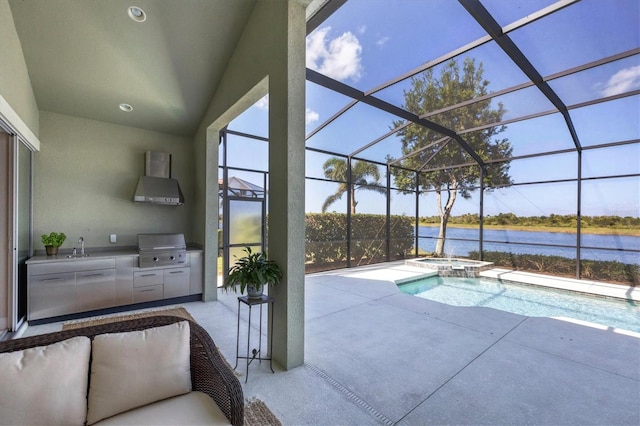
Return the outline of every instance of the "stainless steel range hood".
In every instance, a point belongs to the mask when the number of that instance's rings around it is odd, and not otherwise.
[[[182,193],[177,180],[171,178],[171,155],[166,153],[147,151],[145,154],[145,175],[139,179],[133,199],[133,201],[167,205],[182,205],[184,202],[184,197]]]

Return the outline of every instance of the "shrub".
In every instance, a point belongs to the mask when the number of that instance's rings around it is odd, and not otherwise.
[[[306,263],[321,264],[334,263],[343,267],[347,259],[347,214],[331,213],[307,213],[306,218]],[[365,264],[386,261],[386,215],[359,214],[352,215],[351,234],[351,260],[357,264]],[[390,225],[389,255],[392,260],[405,258],[415,243],[414,236],[414,222],[412,218],[405,216],[390,216]]]

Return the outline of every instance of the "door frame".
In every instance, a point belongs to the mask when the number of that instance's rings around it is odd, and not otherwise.
[[[235,167],[229,167],[227,163],[227,146],[228,142],[227,137],[228,129],[224,128],[220,133],[220,138],[219,142],[223,149],[223,152],[221,156],[222,164],[218,166],[222,173],[222,178],[221,185],[219,189],[219,198],[222,207],[221,222],[218,226],[219,231],[222,232],[221,244],[222,258],[222,277],[224,282],[227,279],[231,262],[230,255],[230,249],[240,247],[251,247],[260,246],[261,251],[265,251],[267,244],[266,238],[267,232],[267,180],[268,172],[257,170],[244,169]],[[230,244],[230,234],[231,222],[230,207],[231,201],[256,202],[261,203],[261,241],[249,242]],[[229,170],[236,170],[242,172],[249,172],[263,175],[263,186],[261,195],[256,193],[250,196],[232,195],[229,186]]]
[[[26,309],[23,316],[18,318],[19,273],[18,254],[18,211],[19,183],[18,174],[20,146],[24,146],[30,153],[29,164],[28,224],[28,239],[27,258],[33,256],[33,191],[34,159],[33,153],[40,150],[40,141],[27,125],[11,107],[0,94],[0,130],[9,134],[9,157],[7,162],[8,170],[6,176],[8,189],[7,206],[8,219],[6,223],[8,236],[7,246],[9,252],[7,256],[8,272],[2,279],[7,281],[7,311],[9,331],[15,333],[26,326]],[[24,297],[28,297],[25,288]]]

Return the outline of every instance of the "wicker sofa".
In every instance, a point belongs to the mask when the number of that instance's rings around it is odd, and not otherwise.
[[[244,402],[242,388],[232,370],[220,355],[208,333],[196,323],[174,316],[154,316],[69,330],[0,342],[0,381],[4,390],[0,390],[0,424],[56,424],[78,422],[82,424],[178,424],[201,423],[213,409],[216,419],[203,421],[208,424],[225,424],[242,425],[244,421]],[[102,399],[105,387],[110,390],[105,397],[121,397],[122,403],[134,406],[110,417],[108,411],[92,415],[92,405],[99,401],[100,389],[94,389],[102,385]],[[168,375],[169,383],[160,381],[156,376],[163,377],[165,367],[155,367],[154,362],[163,358],[168,358],[169,369],[174,369],[174,358],[186,357],[186,373],[181,369],[181,380]],[[181,381],[191,389],[177,390],[179,394],[140,406],[149,395],[172,387]],[[103,361],[133,363],[136,370],[125,372],[126,376],[118,378],[117,367],[98,364]],[[138,386],[140,382],[150,384],[133,395],[126,395],[127,385]],[[72,421],[66,416],[83,403],[86,410],[83,417],[76,415]],[[178,343],[172,338],[163,340],[166,330],[173,336],[180,334],[182,340]],[[104,378],[116,386],[116,391],[104,385]],[[84,389],[76,389],[67,382],[84,384]],[[135,365],[135,357],[145,357]],[[105,369],[101,380],[99,367]],[[76,407],[67,400],[76,399]],[[181,351],[187,355],[173,355]],[[104,348],[105,352],[98,352],[98,348]],[[130,338],[138,339],[131,344]]]

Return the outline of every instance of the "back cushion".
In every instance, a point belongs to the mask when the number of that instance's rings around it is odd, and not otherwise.
[[[186,393],[191,391],[189,331],[189,323],[185,321],[166,326],[131,332],[99,335],[94,338],[92,350],[92,358],[87,419],[89,425],[107,417],[160,400]]]
[[[85,337],[76,337],[46,346],[37,347],[14,352],[0,354],[0,425],[83,425],[86,418],[87,403],[86,394],[88,383],[89,360],[91,348],[90,338]]]

